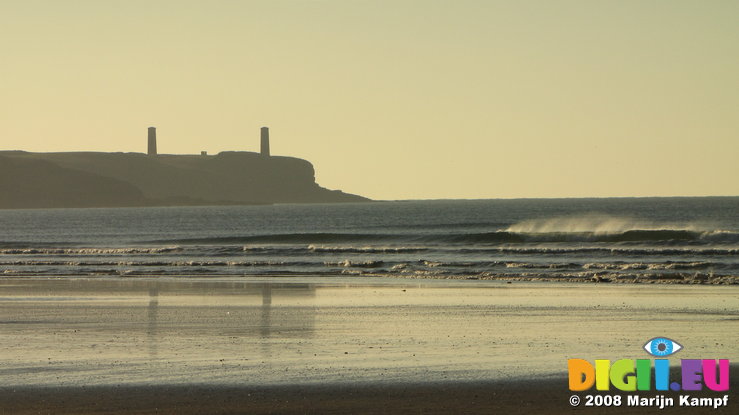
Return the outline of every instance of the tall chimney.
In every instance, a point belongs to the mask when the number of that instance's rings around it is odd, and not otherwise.
[[[269,133],[269,128],[267,127],[261,127],[261,154],[264,156],[270,156]]]
[[[148,155],[157,155],[156,133],[156,128],[154,127],[149,127],[148,130]]]

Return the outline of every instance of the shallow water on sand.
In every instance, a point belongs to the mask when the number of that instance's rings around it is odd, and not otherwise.
[[[105,279],[16,279],[0,281],[0,375],[5,385],[57,386],[197,383],[206,384],[287,384],[349,382],[396,382],[453,381],[565,376],[567,358],[599,359],[650,358],[640,347],[652,337],[664,336],[678,341],[684,348],[678,358],[739,358],[739,287],[711,286],[598,285],[472,281],[428,281],[419,283],[381,278],[323,280],[312,278],[189,280]]]

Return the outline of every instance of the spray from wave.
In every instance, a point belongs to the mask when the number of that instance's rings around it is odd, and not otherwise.
[[[506,232],[529,234],[564,233],[574,233],[602,235],[620,234],[632,231],[680,231],[701,233],[709,230],[700,227],[695,224],[680,224],[650,223],[639,219],[595,214],[588,215],[570,216],[528,220],[517,223],[508,227]]]

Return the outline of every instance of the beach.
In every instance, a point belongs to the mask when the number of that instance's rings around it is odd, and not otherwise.
[[[452,410],[473,413],[498,409],[530,411],[536,408],[568,411],[567,359],[651,359],[641,347],[650,339],[661,335],[679,342],[684,348],[674,359],[739,359],[739,289],[735,286],[608,284],[433,280],[417,281],[386,278],[327,278],[293,277],[247,278],[200,278],[4,278],[0,283],[0,376],[0,409],[6,413],[187,413],[184,404],[194,413],[444,413]],[[591,412],[603,408],[577,408]]]
[[[0,415],[474,414],[739,414],[739,116],[739,62],[737,58],[739,1],[495,1],[199,0],[116,1],[0,0],[3,63],[0,102]]]

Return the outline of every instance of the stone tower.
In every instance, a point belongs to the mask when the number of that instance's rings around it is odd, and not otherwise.
[[[264,156],[270,156],[269,132],[269,127],[261,127],[261,154]]]
[[[148,130],[148,155],[157,155],[156,131],[156,127],[149,127]]]

